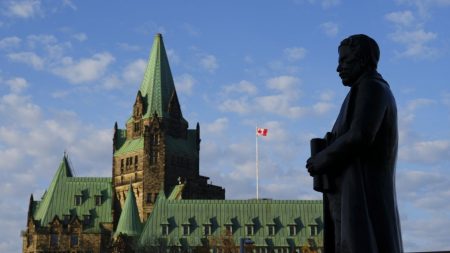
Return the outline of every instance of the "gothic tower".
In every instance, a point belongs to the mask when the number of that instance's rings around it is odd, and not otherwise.
[[[125,129],[119,129],[116,122],[114,127],[112,181],[116,196],[115,217],[119,217],[120,208],[124,205],[125,197],[131,183],[136,198],[140,219],[144,222],[153,209],[153,205],[159,192],[163,190],[165,194],[170,193],[172,188],[179,183],[184,183],[186,187],[182,197],[190,199],[225,199],[225,190],[221,187],[208,184],[208,177],[200,176],[199,171],[200,129],[198,122],[196,129],[188,129],[188,123],[183,117],[166,53],[161,34],[157,34],[154,39],[148,63],[141,86],[137,93],[133,108],[132,114],[126,122]]]

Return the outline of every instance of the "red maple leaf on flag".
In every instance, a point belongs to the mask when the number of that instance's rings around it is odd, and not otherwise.
[[[263,128],[257,128],[257,133],[256,131],[257,136],[267,136],[268,130],[269,129]]]

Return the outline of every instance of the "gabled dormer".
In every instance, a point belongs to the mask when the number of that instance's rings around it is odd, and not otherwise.
[[[145,109],[144,99],[143,98],[140,89],[137,93],[136,99],[133,108],[133,119],[136,121],[142,119],[143,113]]]
[[[136,138],[141,137],[142,134],[144,129],[142,119],[145,108],[145,103],[141,93],[141,91],[138,91],[135,102],[133,108],[132,123],[133,125],[132,130],[132,134],[133,138]]]

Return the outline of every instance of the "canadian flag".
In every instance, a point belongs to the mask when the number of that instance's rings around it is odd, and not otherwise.
[[[256,131],[257,136],[267,136],[268,130],[269,129],[263,128],[257,128],[257,133]]]

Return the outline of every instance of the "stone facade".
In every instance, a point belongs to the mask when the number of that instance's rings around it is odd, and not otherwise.
[[[73,177],[66,154],[47,191],[39,201],[34,201],[31,195],[30,202],[27,229],[22,232],[23,252],[81,252],[85,253],[116,252],[127,252],[126,236],[113,237],[131,184],[136,201],[140,221],[144,223],[152,211],[159,193],[169,194],[173,187],[182,182],[187,186],[182,198],[225,199],[225,190],[221,187],[208,184],[208,177],[199,175],[200,127],[198,123],[196,129],[188,129],[188,123],[183,117],[170,70],[161,35],[158,34],[155,39],[146,72],[134,103],[131,117],[127,120],[124,129],[119,129],[116,122],[114,128],[112,170],[112,178],[89,178]]]
[[[140,218],[143,223],[152,211],[158,194],[163,190],[165,194],[169,194],[173,187],[181,182],[187,185],[183,198],[191,199],[195,198],[202,199],[225,199],[225,190],[221,187],[208,184],[208,177],[199,175],[200,127],[198,123],[196,129],[188,129],[188,123],[183,117],[168,62],[161,35],[156,35],[147,68],[140,88],[137,93],[132,110],[132,115],[127,121],[124,129],[119,129],[116,122],[114,129],[113,148],[113,162],[112,171],[113,185],[116,199],[119,204],[115,206],[114,212],[118,214],[123,206],[128,186],[131,182],[135,194]],[[113,215],[117,219],[119,215]]]
[[[109,252],[110,250],[111,237],[113,225],[112,223],[108,223],[100,224],[100,232],[87,232],[92,225],[90,223],[90,219],[81,220],[76,216],[62,220],[61,221],[56,215],[52,222],[47,226],[40,226],[32,217],[28,217],[27,230],[22,232],[23,248],[22,253],[36,253],[57,252],[96,253]]]

